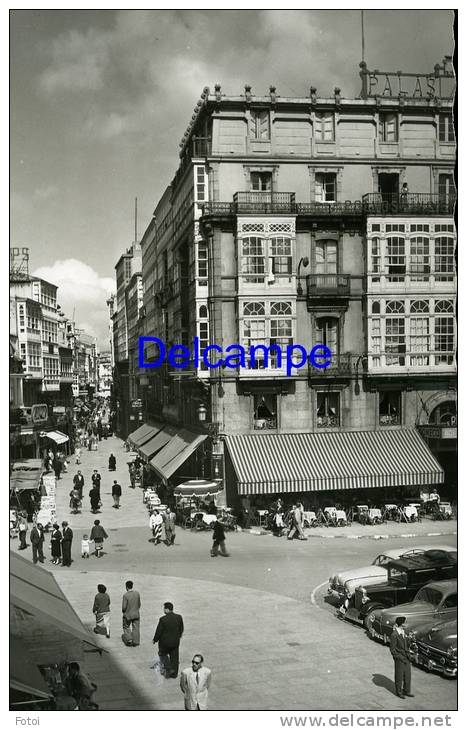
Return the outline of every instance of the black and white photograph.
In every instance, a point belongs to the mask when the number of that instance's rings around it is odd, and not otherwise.
[[[229,720],[267,728],[317,725],[353,728],[358,717],[424,727],[449,727],[458,709],[457,558],[458,549],[457,374],[457,10],[445,9],[65,9],[9,9],[9,583],[9,709],[22,724],[46,725],[48,711],[208,711],[202,726],[219,727],[215,712],[251,712]]]

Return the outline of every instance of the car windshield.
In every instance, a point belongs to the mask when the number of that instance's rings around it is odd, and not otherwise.
[[[429,603],[434,606],[437,606],[440,602],[442,598],[442,593],[437,590],[427,586],[425,586],[419,591],[414,600],[417,601],[421,601]]]
[[[407,572],[394,567],[390,567],[388,571],[388,577],[390,581],[402,585],[407,585],[408,579]]]
[[[391,559],[384,554],[380,554],[382,555],[377,556],[373,562],[372,565],[379,566],[383,566],[387,564],[389,561]]]

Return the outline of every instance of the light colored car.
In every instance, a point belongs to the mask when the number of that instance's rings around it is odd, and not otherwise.
[[[437,550],[451,552],[456,550],[454,546],[428,544],[409,548],[403,547],[389,549],[378,555],[370,566],[352,569],[335,574],[329,578],[328,596],[339,604],[342,604],[350,599],[359,585],[369,585],[381,583],[387,580],[387,575],[386,566],[390,560],[398,559],[424,553],[430,550]]]
[[[404,628],[406,632],[413,631],[430,621],[433,623],[443,621],[448,621],[457,619],[458,596],[457,591],[457,580],[444,580],[429,582],[419,590],[412,601],[387,608],[374,610],[368,617],[367,627],[370,637],[389,643],[395,623],[397,617],[405,617]]]

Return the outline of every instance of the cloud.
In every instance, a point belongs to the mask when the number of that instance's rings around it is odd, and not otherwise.
[[[60,91],[74,92],[78,90],[91,90],[96,91],[102,88],[104,81],[104,75],[110,51],[111,35],[90,29],[87,33],[80,33],[74,30],[64,33],[53,42],[51,48],[52,61],[46,70],[40,75],[39,82],[41,87],[48,95]]]
[[[84,327],[89,334],[97,338],[102,347],[108,348],[108,313],[106,303],[107,298],[115,291],[115,281],[110,277],[102,277],[89,265],[79,260],[70,258],[63,260],[58,260],[52,265],[39,267],[33,275],[44,279],[58,286],[57,298],[59,303],[67,316],[71,318],[75,309],[75,320],[78,327]]]

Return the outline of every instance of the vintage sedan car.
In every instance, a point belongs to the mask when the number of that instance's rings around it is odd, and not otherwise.
[[[437,622],[457,619],[457,607],[458,603],[457,588],[457,580],[443,580],[441,581],[431,582],[419,589],[414,599],[410,602],[404,603],[388,608],[374,610],[366,619],[365,624],[371,637],[388,643],[395,624],[396,618],[402,616],[406,618],[404,626],[406,631],[414,630],[430,621],[432,625]]]
[[[418,665],[428,670],[441,673],[444,677],[456,677],[458,664],[457,637],[457,619],[449,621],[445,621],[433,624],[427,624],[420,627],[414,632],[412,641],[413,661]]]
[[[387,549],[376,557],[371,565],[352,569],[334,574],[329,580],[328,595],[335,603],[341,604],[352,597],[357,586],[362,585],[377,584],[387,580],[387,571],[386,567],[391,560],[422,554],[433,549],[449,552],[455,550],[455,547],[444,545],[437,545],[429,544],[407,548],[407,546],[403,547]]]

